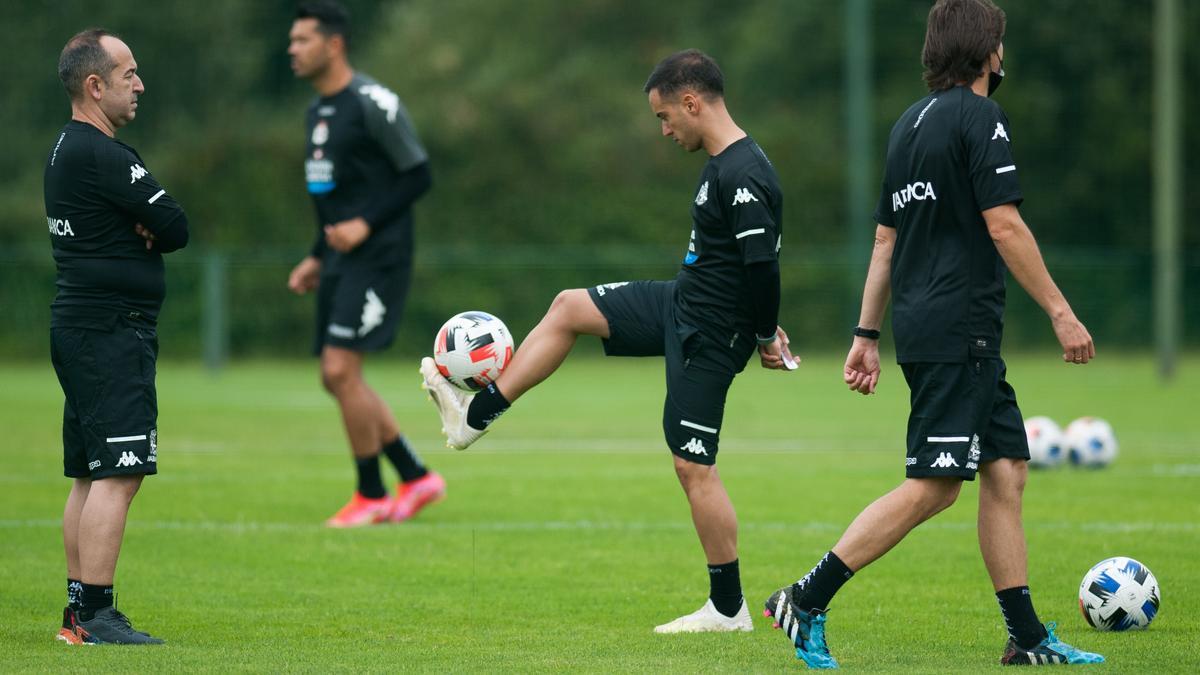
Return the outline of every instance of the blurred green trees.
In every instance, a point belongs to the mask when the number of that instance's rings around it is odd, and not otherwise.
[[[557,289],[641,276],[672,276],[689,238],[688,206],[703,159],[663,140],[640,87],[656,60],[675,50],[695,46],[712,54],[725,69],[729,108],[775,162],[785,190],[785,321],[807,343],[841,344],[859,298],[845,276],[847,231],[874,224],[845,222],[842,5],[832,0],[654,3],[611,0],[412,0],[404,2],[348,2],[355,16],[354,63],[401,94],[430,150],[436,187],[418,206],[419,268],[403,339],[416,350],[444,316],[476,306],[504,315],[519,334],[533,324]],[[175,259],[163,331],[191,345],[198,319],[199,258],[207,248],[231,254],[232,333],[235,352],[301,353],[306,349],[310,302],[287,297],[281,277],[314,237],[315,225],[301,176],[302,112],[313,93],[291,75],[284,50],[293,7],[289,2],[71,0],[15,3],[0,9],[14,55],[0,120],[7,132],[7,150],[0,159],[0,309],[18,321],[0,345],[13,354],[40,351],[53,278],[42,222],[41,178],[46,154],[70,110],[54,71],[60,46],[78,29],[98,24],[120,33],[132,47],[147,88],[136,122],[121,133],[190,212],[193,245]],[[996,97],[1008,112],[1026,199],[1023,211],[1051,260],[1051,269],[1099,340],[1148,345],[1149,329],[1151,3],[1009,0],[1005,84]],[[874,126],[880,166],[890,124],[923,91],[919,58],[928,3],[905,0],[874,0]],[[1037,311],[1013,285],[1009,324],[1017,344],[1044,344],[1052,337]],[[1185,158],[1200,155],[1200,123],[1188,115]],[[1200,209],[1200,185],[1192,166],[1184,213]],[[1188,44],[1185,69],[1190,83],[1200,79],[1200,51]],[[1194,254],[1186,270],[1188,289],[1200,293],[1200,271]],[[1188,251],[1200,251],[1200,227],[1185,225]],[[1200,3],[1184,3],[1188,25],[1200,28]],[[1195,344],[1200,309],[1189,305],[1187,321]]]

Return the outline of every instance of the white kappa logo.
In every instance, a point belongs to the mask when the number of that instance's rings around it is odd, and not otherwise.
[[[372,288],[366,290],[365,301],[361,316],[361,325],[357,332],[358,336],[362,337],[378,326],[382,324],[384,315],[386,314],[387,308]]]
[[[130,173],[131,177],[130,184],[145,176],[148,172],[140,164],[135,164],[130,166]]]
[[[695,199],[695,204],[698,206],[705,204],[708,198],[709,181],[705,181],[702,185]]]
[[[992,137],[991,140],[995,140],[999,138],[1003,138],[1007,142],[1011,142],[1002,123],[997,122],[996,128]]]
[[[379,84],[360,85],[359,92],[372,100],[380,109],[386,113],[387,122],[394,123],[400,107],[400,101],[398,95]]]
[[[953,467],[955,468],[960,467],[949,452],[942,452],[930,465],[931,468],[949,468]]]
[[[708,456],[708,453],[701,440],[693,437],[686,443],[679,448],[695,455],[703,455]]]
[[[601,297],[605,295],[607,291],[616,289],[626,285],[630,282],[616,282],[614,283],[610,283],[598,285],[595,287],[597,294]]]
[[[748,188],[738,188],[736,190],[734,199],[731,205],[735,205],[747,203],[752,201],[757,202],[759,201],[749,190]]]
[[[127,467],[144,463],[131,451],[124,451],[116,463],[116,467]]]

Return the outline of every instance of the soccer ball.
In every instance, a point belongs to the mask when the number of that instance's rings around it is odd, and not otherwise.
[[[471,392],[479,391],[497,378],[511,360],[514,348],[513,340],[505,324],[498,318],[482,311],[469,311],[458,314],[447,321],[437,333],[434,345],[434,361],[438,370],[447,380],[460,389]]]
[[[1048,468],[1058,466],[1064,458],[1063,443],[1063,434],[1056,422],[1046,416],[1037,416],[1024,421],[1031,458],[1029,462],[1030,467],[1041,468]]]
[[[1086,621],[1095,628],[1102,631],[1121,631],[1146,628],[1157,614],[1160,603],[1159,587],[1156,578],[1146,566],[1129,557],[1113,557],[1096,564],[1085,575],[1080,585],[1079,594],[1080,609]]]
[[[1064,433],[1064,439],[1070,462],[1075,465],[1091,467],[1100,467],[1108,465],[1117,457],[1118,444],[1110,424],[1103,419],[1092,417],[1081,417],[1068,425]]]

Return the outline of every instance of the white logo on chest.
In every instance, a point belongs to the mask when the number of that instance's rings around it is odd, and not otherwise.
[[[708,198],[709,181],[705,181],[702,185],[695,199],[695,204],[698,206],[705,204]]]
[[[919,181],[911,184],[898,191],[893,193],[893,212],[896,212],[905,207],[910,201],[914,200],[923,201],[927,199],[937,200],[932,183]]]
[[[326,143],[329,137],[329,125],[325,120],[321,120],[314,126],[311,138],[313,145],[320,146]]]

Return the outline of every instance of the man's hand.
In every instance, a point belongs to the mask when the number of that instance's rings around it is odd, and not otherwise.
[[[153,233],[144,227],[140,222],[135,225],[135,233],[145,239],[145,246],[147,250],[151,250],[154,241],[156,237]]]
[[[800,359],[793,356],[789,348],[789,340],[786,333],[781,327],[777,327],[776,340],[769,344],[764,345],[760,344],[758,348],[762,367],[769,369],[778,369],[788,371],[793,370]]]
[[[856,391],[866,395],[875,393],[876,386],[881,372],[878,345],[878,340],[861,337],[855,337],[844,366],[844,380],[851,391]]]
[[[302,295],[318,287],[321,268],[321,260],[312,256],[308,256],[298,263],[291,272],[288,279],[288,288],[294,293]]]
[[[1051,321],[1056,335],[1063,349],[1063,360],[1068,363],[1085,364],[1095,357],[1095,350],[1092,338],[1086,329],[1073,313],[1069,312],[1065,315]]]
[[[342,253],[346,253],[354,249],[367,239],[371,232],[369,224],[361,217],[352,219],[325,226],[324,230],[327,244],[332,248]]]

